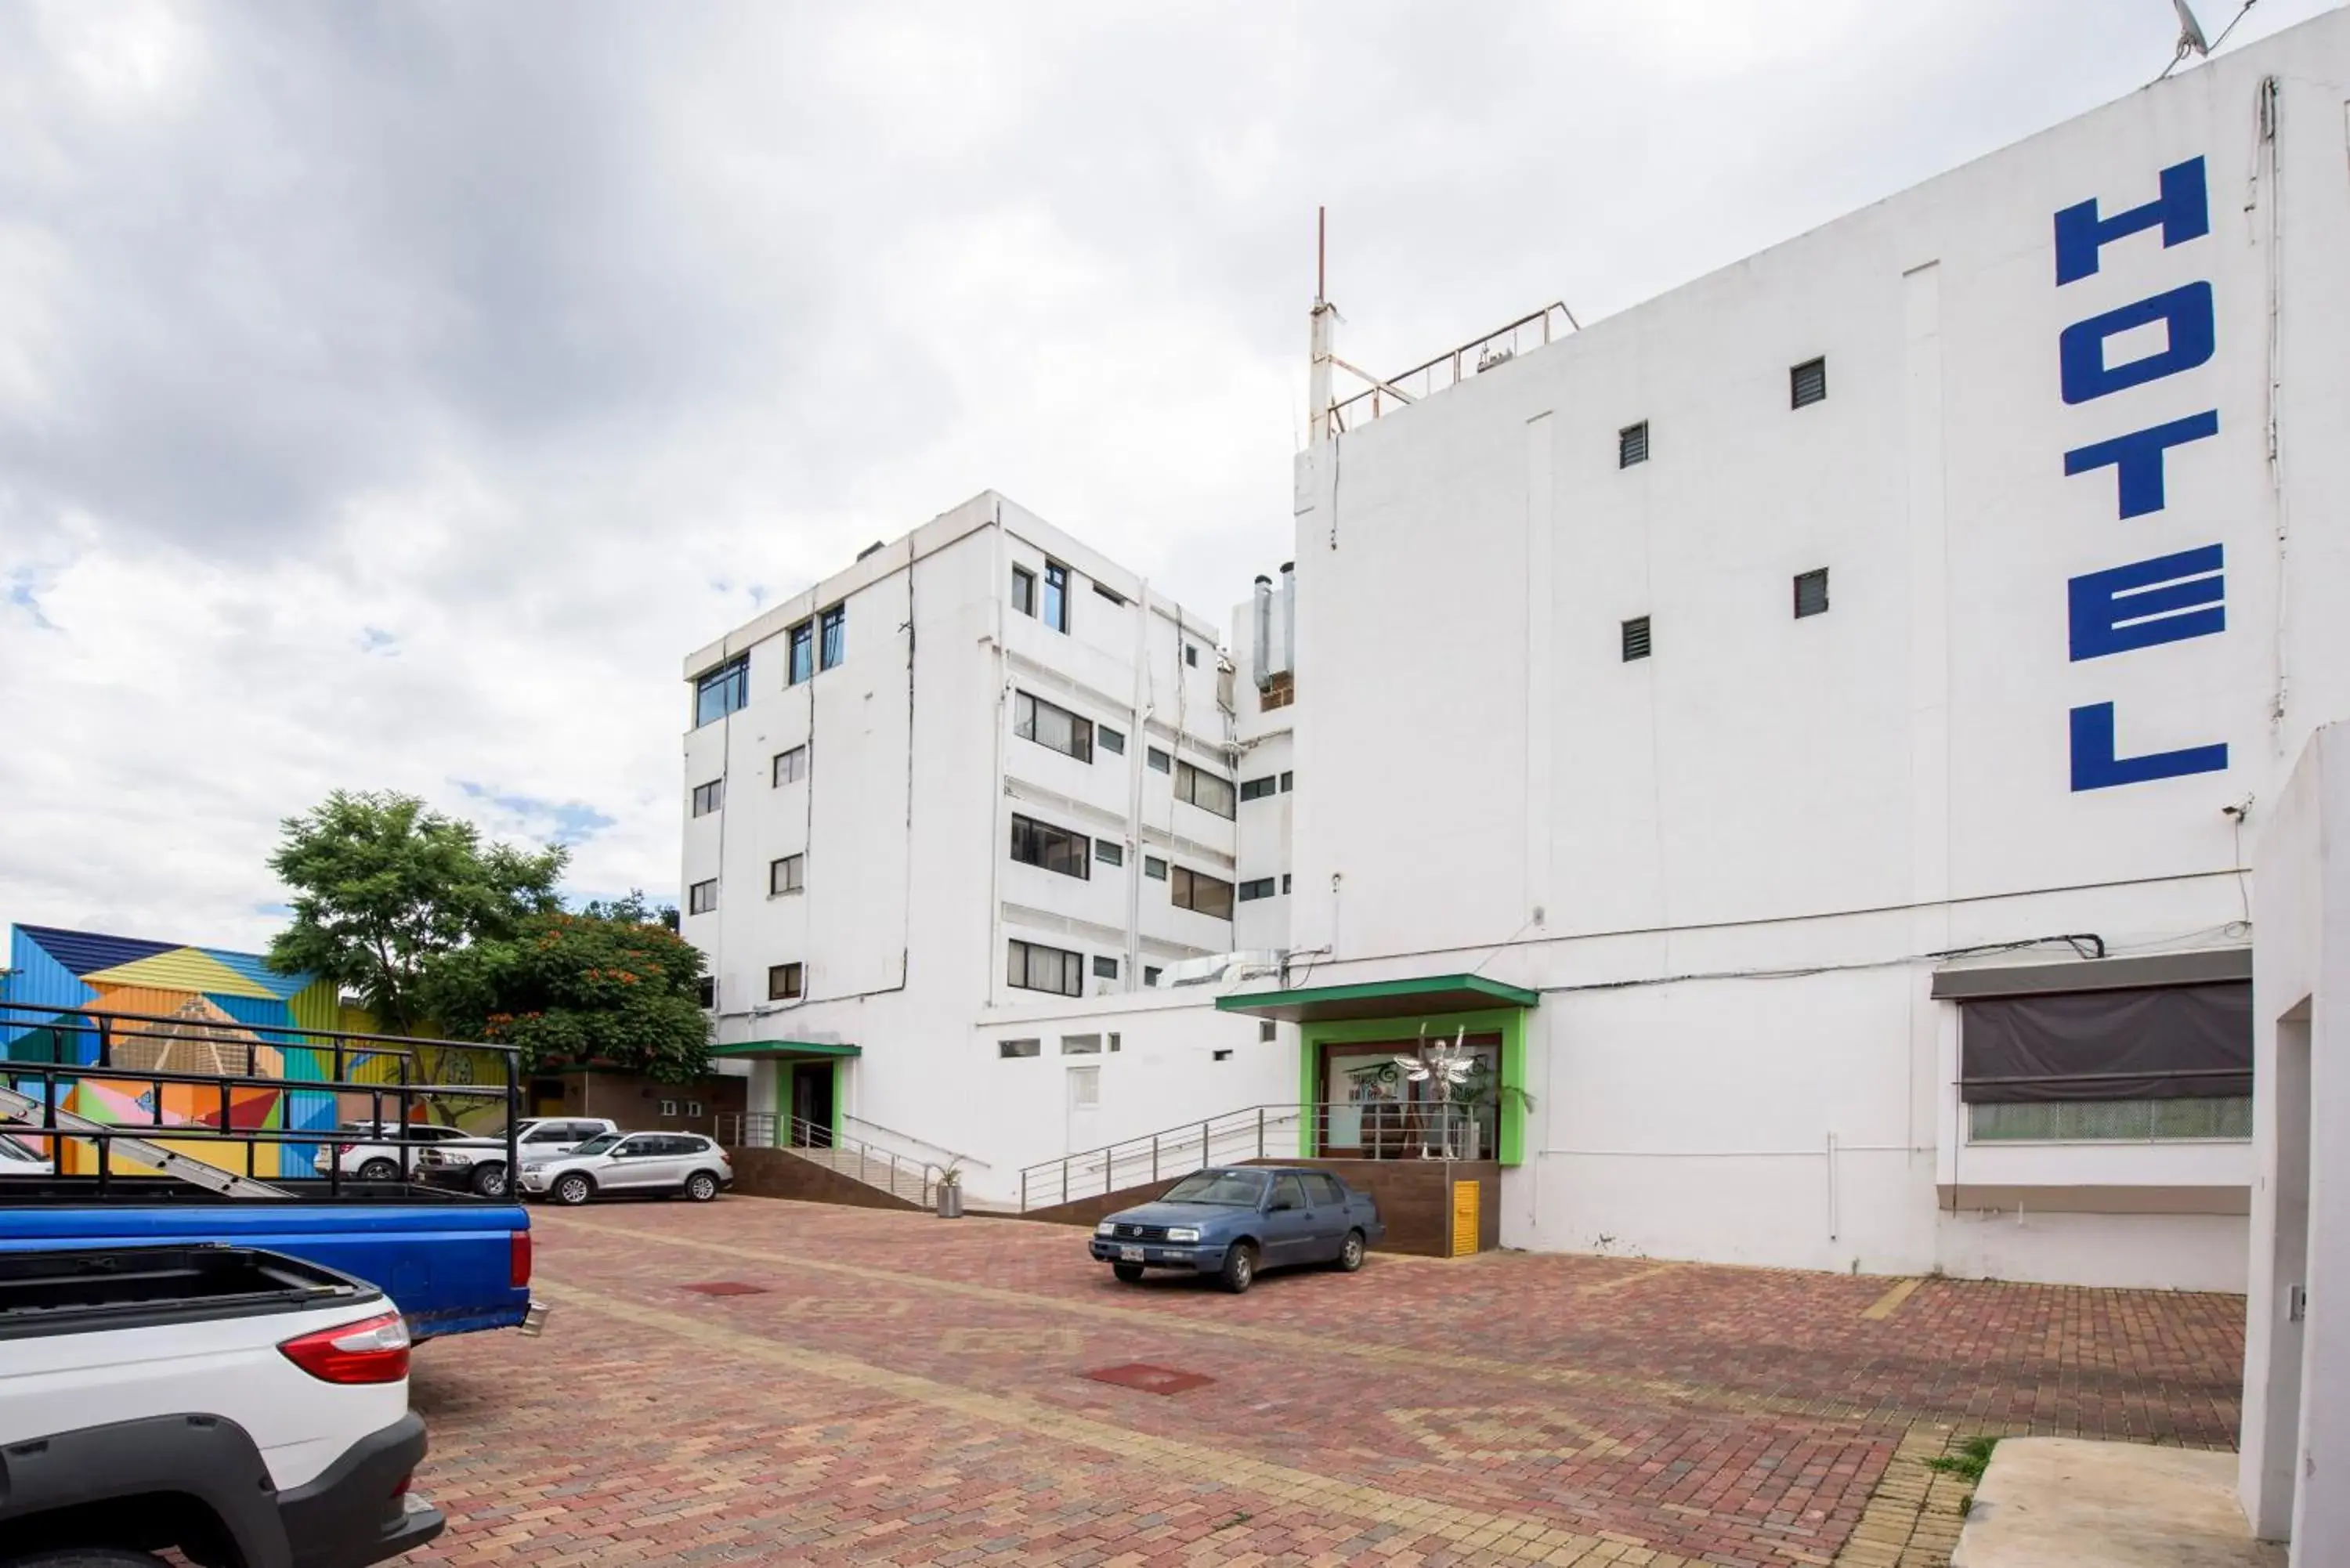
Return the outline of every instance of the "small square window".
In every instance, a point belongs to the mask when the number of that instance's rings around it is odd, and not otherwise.
[[[1097,741],[1100,750],[1116,754],[1123,754],[1125,751],[1125,737],[1121,732],[1103,725],[1096,725]]]
[[[1101,1054],[1103,1043],[1101,1034],[1097,1033],[1061,1036],[1059,1040],[1060,1054]]]
[[[1825,613],[1829,607],[1828,585],[1828,569],[1822,568],[1797,575],[1794,579],[1794,614],[1797,619]]]
[[[771,783],[773,786],[780,786],[799,781],[806,777],[808,769],[808,747],[804,744],[775,754],[772,763]]]
[[[1036,614],[1036,579],[1035,574],[1023,567],[1015,566],[1012,570],[1011,597],[1013,608],[1020,613],[1033,617]]]
[[[1145,855],[1144,870],[1146,877],[1151,879],[1165,880],[1168,876],[1168,861],[1157,857]]]
[[[713,1010],[717,1004],[717,985],[714,977],[705,975],[698,979],[696,984],[698,1003],[703,1010]]]
[[[663,1099],[658,1102],[659,1106],[658,1115],[666,1117],[674,1117],[679,1115],[679,1102],[673,1099]]]
[[[1621,628],[1621,643],[1622,659],[1627,662],[1648,659],[1652,652],[1650,618],[1645,616],[1623,621]]]
[[[702,1101],[689,1099],[685,1103],[685,1115],[691,1117],[697,1117],[704,1115],[704,1106]]]
[[[1649,454],[1648,425],[1645,420],[1619,430],[1619,469],[1648,462]]]
[[[1274,1043],[1277,1037],[1277,1024],[1273,1019],[1261,1020],[1259,1037],[1261,1043]]]
[[[1824,400],[1826,396],[1825,361],[1822,357],[1799,364],[1791,368],[1791,407],[1797,409]]]
[[[695,786],[691,793],[691,815],[696,818],[719,812],[723,806],[724,782],[723,778]]]
[[[1287,896],[1292,890],[1292,875],[1284,873],[1281,877],[1281,893]]]
[[[801,893],[804,889],[805,855],[786,856],[770,862],[770,897]]]
[[[1276,794],[1278,781],[1273,774],[1258,778],[1242,781],[1239,792],[1240,801],[1246,802],[1269,797]]]
[[[694,883],[689,888],[688,913],[694,914],[712,912],[718,907],[719,882],[713,878]]]
[[[1116,841],[1097,839],[1095,844],[1095,862],[1101,866],[1118,867],[1123,865],[1123,846]]]
[[[770,966],[768,972],[770,1000],[797,1000],[803,995],[803,963],[795,961]]]
[[[1041,1056],[1041,1039],[1014,1039],[999,1041],[999,1057],[1003,1059],[1030,1058]]]
[[[1294,789],[1294,771],[1284,771],[1280,775],[1279,788],[1282,793],[1291,793]]]
[[[1184,647],[1184,661],[1187,667],[1197,668],[1199,663],[1199,650],[1198,646],[1187,643]]]
[[[1092,973],[1095,977],[1112,980],[1118,979],[1120,972],[1120,961],[1116,956],[1096,955],[1091,960]]]
[[[1276,884],[1273,877],[1242,881],[1238,886],[1238,898],[1240,901],[1256,901],[1274,896]]]
[[[1147,751],[1147,764],[1151,770],[1165,774],[1172,772],[1173,760],[1170,753],[1157,747],[1149,747]]]
[[[1146,966],[1144,970],[1143,981],[1146,987],[1156,987],[1163,972],[1160,968],[1154,966]]]
[[[1093,592],[1114,605],[1122,607],[1128,602],[1125,597],[1113,588],[1097,580],[1092,583]]]
[[[1107,1050],[1112,1053],[1118,1053],[1121,1049],[1121,1033],[1113,1031],[1107,1036]]]

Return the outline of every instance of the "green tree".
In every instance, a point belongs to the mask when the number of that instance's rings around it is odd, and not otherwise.
[[[661,913],[635,893],[608,904],[590,903],[579,914],[537,913],[522,917],[510,935],[488,938],[432,959],[419,992],[440,1025],[459,1037],[519,1046],[531,1071],[600,1065],[635,1072],[664,1083],[690,1082],[708,1073],[708,1027],[698,992],[704,968],[702,953],[663,925]]]
[[[494,843],[485,846],[473,825],[431,811],[421,799],[392,792],[335,792],[307,814],[283,821],[283,836],[269,866],[293,892],[291,924],[271,941],[267,962],[281,973],[312,972],[358,995],[387,1032],[411,1034],[430,1013],[417,993],[422,971],[432,961],[482,940],[507,935],[526,917],[560,908],[554,888],[568,857],[561,846],[534,851]]]

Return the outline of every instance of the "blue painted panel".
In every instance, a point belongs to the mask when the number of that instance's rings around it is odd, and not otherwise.
[[[269,969],[261,955],[206,948],[198,950],[242,977],[265,988],[283,1002],[311,984],[315,977],[307,973],[292,975],[280,974]]]
[[[34,926],[19,926],[14,929],[21,935],[30,935],[54,960],[76,975],[87,974],[177,950],[185,944],[122,938],[94,933]]]
[[[63,1014],[95,998],[96,992],[39,942],[36,935],[41,928],[12,927],[10,967],[14,972],[0,978],[0,1002],[49,1009]],[[41,1021],[20,1018],[0,1029],[0,1047],[15,1041]]]

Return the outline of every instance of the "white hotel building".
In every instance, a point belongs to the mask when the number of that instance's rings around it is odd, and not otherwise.
[[[723,808],[688,819],[689,936],[713,955],[720,1048],[761,1059],[752,1103],[807,1109],[821,1075],[864,1122],[980,1157],[978,1195],[1028,1163],[1254,1104],[1342,1103],[1361,1070],[1428,1033],[1466,1031],[1495,1070],[1503,1244],[1824,1268],[2241,1290],[2252,1170],[2250,860],[2266,813],[2314,727],[2350,715],[2350,171],[2343,158],[2350,18],[2338,12],[2209,63],[1607,320],[1503,358],[1489,339],[1335,408],[1296,462],[1295,574],[1243,607],[1222,662],[1216,632],[1007,503],[982,496],[688,660],[705,694],[746,654],[746,701],[687,736],[687,790],[724,780]],[[1237,950],[1208,986],[1145,986],[1148,971]],[[1044,733],[1093,724],[1090,760],[1028,735],[1031,699]],[[1066,631],[1023,608],[1057,566]],[[1037,963],[1082,981],[1081,995],[1038,997]],[[1316,407],[1328,408],[1327,317],[1317,312]],[[847,606],[845,642],[827,667],[826,617]],[[1136,864],[1188,873],[1190,899]],[[804,892],[770,880],[800,854]],[[806,779],[775,772],[808,743]]]

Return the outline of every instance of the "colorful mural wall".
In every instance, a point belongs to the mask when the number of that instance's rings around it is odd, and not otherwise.
[[[18,924],[11,928],[9,972],[0,979],[0,1002],[15,1004],[0,1020],[0,1044],[8,1062],[99,1063],[99,1030],[105,1031],[110,1065],[131,1071],[231,1075],[284,1080],[286,1087],[160,1085],[135,1079],[80,1080],[64,1094],[59,1108],[108,1125],[124,1127],[199,1127],[331,1131],[339,1118],[336,1094],[296,1085],[332,1080],[334,1054],[296,1031],[364,1028],[364,1021],[348,1022],[334,984],[307,976],[275,974],[257,954]],[[251,1174],[265,1178],[323,1174],[324,1141],[253,1144]],[[173,1150],[237,1169],[247,1168],[246,1146],[157,1138]],[[375,1054],[344,1063],[346,1078],[381,1082],[396,1074],[396,1058]],[[68,1171],[95,1169],[93,1146],[67,1144]],[[18,1092],[39,1096],[40,1080],[14,1076]]]

